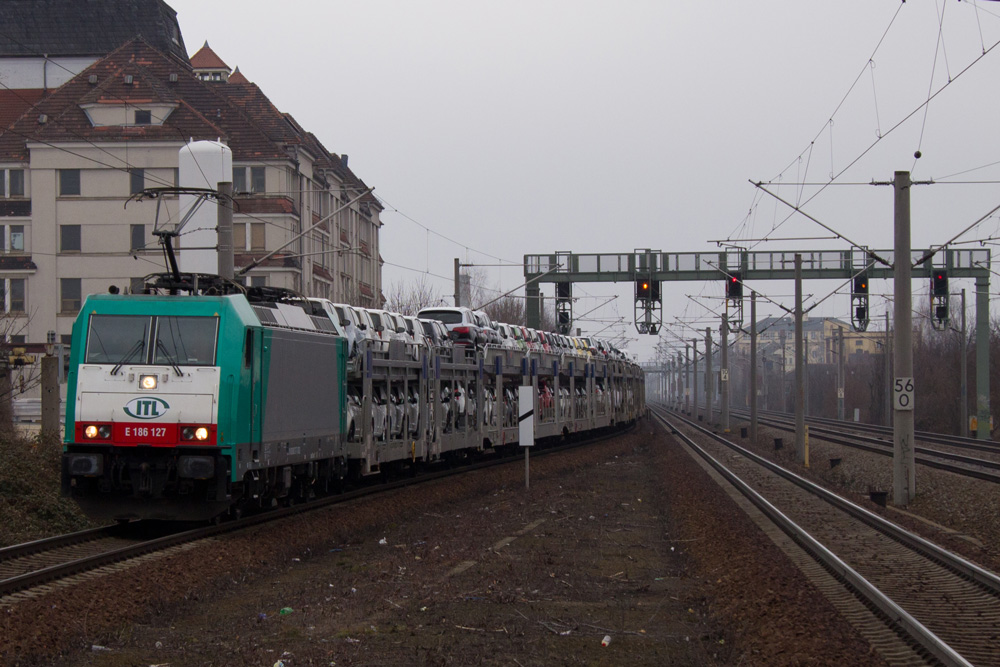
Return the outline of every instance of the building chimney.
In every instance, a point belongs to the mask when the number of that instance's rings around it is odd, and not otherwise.
[[[341,157],[341,162],[344,167],[348,167],[348,162],[349,156],[346,154],[342,154]]]

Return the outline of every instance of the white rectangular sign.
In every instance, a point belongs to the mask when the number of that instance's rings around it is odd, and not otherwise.
[[[519,389],[519,445],[529,447],[534,445],[534,395],[532,386],[521,386]]]
[[[896,377],[894,383],[894,409],[898,410],[909,411],[914,410],[914,385],[912,377]]]

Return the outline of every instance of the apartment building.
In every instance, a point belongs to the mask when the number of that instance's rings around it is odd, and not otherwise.
[[[880,331],[856,332],[848,323],[836,318],[812,318],[805,316],[803,323],[803,336],[808,364],[837,364],[839,336],[843,336],[845,356],[848,361],[854,355],[881,354],[885,333]],[[768,317],[757,322],[758,340],[758,350],[767,356],[770,361],[780,368],[783,362],[786,373],[795,369],[795,318],[787,317],[778,318]],[[744,332],[736,335],[734,349],[737,354],[750,356],[750,336]]]
[[[247,283],[293,288],[303,293],[368,306],[381,305],[380,204],[347,165],[347,157],[330,152],[289,114],[278,111],[258,86],[230,68],[206,45],[188,60],[173,12],[160,0],[122,3],[111,0],[105,3],[64,3],[66,12],[89,12],[96,6],[126,5],[148,9],[154,38],[136,37],[102,55],[88,54],[74,61],[75,73],[18,41],[22,56],[0,53],[0,82],[11,80],[14,71],[24,87],[0,87],[0,294],[8,342],[43,343],[49,331],[68,344],[75,315],[88,293],[136,290],[146,274],[164,270],[163,254],[153,228],[177,224],[180,214],[177,195],[165,193],[158,202],[137,197],[145,189],[178,185],[178,150],[191,140],[219,140],[232,150],[235,199],[234,228],[236,270],[277,251],[246,274]],[[52,69],[66,73],[65,83],[50,88]],[[66,52],[101,51],[100,45],[66,48]],[[42,89],[28,73],[43,67]],[[72,24],[74,17],[62,15],[59,21]],[[10,6],[31,4],[12,0]]]

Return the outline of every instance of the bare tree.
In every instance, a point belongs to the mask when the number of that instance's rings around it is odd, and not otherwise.
[[[409,283],[393,283],[390,287],[385,306],[387,310],[405,315],[416,315],[419,310],[430,306],[439,305],[442,301],[441,295],[430,283],[426,274],[421,274],[416,281]]]
[[[29,318],[6,315],[0,317],[0,433],[11,433],[13,429],[13,398],[24,393],[38,385],[40,381],[40,373],[37,355],[31,361],[31,356],[24,354],[23,345],[10,342],[16,337],[24,336],[28,328]]]

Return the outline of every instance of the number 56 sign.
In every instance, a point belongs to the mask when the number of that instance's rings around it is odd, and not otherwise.
[[[912,377],[896,377],[894,383],[894,409],[912,411],[914,408],[914,386]]]

